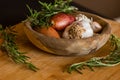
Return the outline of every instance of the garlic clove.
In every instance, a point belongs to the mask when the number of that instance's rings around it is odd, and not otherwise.
[[[91,26],[94,32],[97,33],[101,31],[102,29],[102,27],[98,22],[94,21],[91,23]]]

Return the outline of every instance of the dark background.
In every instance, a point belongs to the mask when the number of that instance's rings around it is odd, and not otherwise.
[[[25,19],[26,19],[28,12],[28,10],[26,6],[27,3],[30,7],[35,8],[37,8],[39,5],[37,1],[39,0],[0,0],[0,24],[2,24],[4,26],[8,26],[16,24]],[[52,0],[47,1],[49,0],[40,0],[43,1],[49,2]]]
[[[29,13],[27,8],[26,5],[27,3],[31,8],[35,9],[39,9],[37,8],[40,7],[39,2],[38,4],[38,0],[0,0],[0,24],[2,24],[4,26],[11,26],[16,24],[26,19],[28,14]],[[110,18],[105,16],[106,15],[102,15],[98,13],[96,12],[98,11],[94,11],[86,7],[84,7],[77,3],[73,1],[74,2],[70,5],[73,5],[77,7],[82,11],[84,11],[94,13],[103,17]],[[49,2],[47,3],[52,2],[53,2],[53,0],[41,0],[39,1]]]
[[[107,16],[105,17],[115,18],[120,17],[120,0],[73,0],[74,2],[88,8],[92,10],[93,10],[98,13]]]

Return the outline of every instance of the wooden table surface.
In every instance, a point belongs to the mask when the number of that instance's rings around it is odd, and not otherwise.
[[[109,54],[109,45],[107,44],[99,50],[96,52],[92,54],[90,54],[86,56],[70,57],[58,56],[47,53],[43,51],[42,51],[29,42],[29,41],[26,36],[23,30],[24,25],[22,24],[24,23],[20,23],[14,26],[16,31],[18,32],[17,34],[17,38],[16,42],[18,46],[20,51],[23,52],[27,52],[27,56],[31,57],[31,62],[37,66],[40,70],[39,70],[36,72],[34,72],[28,69],[24,66],[22,65],[16,64],[12,61],[8,57],[5,52],[0,51],[0,80],[120,80],[120,65],[114,66],[115,67],[110,67],[94,68],[95,71],[91,71],[88,69],[86,69],[82,71],[83,73],[82,75],[76,72],[72,72],[72,74],[67,73],[67,71],[66,70],[69,65],[73,63],[84,61],[92,57],[96,56],[107,56],[105,55]],[[118,36],[120,36],[120,23],[114,21],[106,20],[111,24],[112,32],[112,33]]]

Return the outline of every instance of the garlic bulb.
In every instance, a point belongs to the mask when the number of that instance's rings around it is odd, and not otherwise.
[[[93,36],[94,32],[93,34],[93,28],[92,30],[91,24],[92,20],[91,20],[84,15],[82,14],[80,14],[76,16],[76,20],[81,22],[82,27],[85,29],[85,32],[83,33],[81,38],[85,38]]]
[[[92,20],[91,20],[84,15],[82,14],[80,14],[76,16],[76,21],[72,23],[72,24],[67,27],[63,33],[63,38],[71,39],[75,39],[86,38],[93,36],[94,32],[93,34],[93,29],[91,28],[91,24]]]
[[[78,39],[82,38],[82,34],[86,31],[85,30],[81,25],[81,22],[77,21],[75,21],[75,22],[68,26],[63,33],[63,38],[70,39]]]

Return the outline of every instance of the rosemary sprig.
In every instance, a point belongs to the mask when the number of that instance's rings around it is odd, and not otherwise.
[[[116,37],[115,35],[111,35],[110,40],[111,43],[114,48],[114,50],[112,50],[110,54],[104,57],[94,57],[89,60],[82,62],[73,64],[68,68],[68,72],[71,73],[73,71],[77,71],[81,73],[83,73],[80,71],[86,68],[84,67],[87,67],[91,69],[93,71],[94,70],[93,67],[103,67],[114,66],[120,64],[120,38]]]
[[[50,20],[52,16],[58,13],[63,12],[68,13],[72,12],[77,9],[76,7],[72,6],[70,6],[70,2],[73,0],[55,0],[55,2],[53,3],[47,3],[39,1],[39,3],[42,7],[41,11],[34,10],[32,9],[27,5],[28,10],[29,8],[30,16],[28,18],[29,22],[30,20],[32,24],[32,26],[46,26],[47,27],[51,25],[51,24]]]
[[[0,24],[0,29],[1,39],[3,39],[3,42],[1,46],[1,49],[5,50],[10,58],[16,63],[19,63],[24,64],[30,69],[34,71],[38,70],[36,69],[39,69],[30,62],[27,60],[31,57],[29,57],[23,54],[25,53],[18,51],[18,48],[15,42],[15,34],[14,33],[16,32],[11,31],[9,28],[3,29],[1,25]]]

